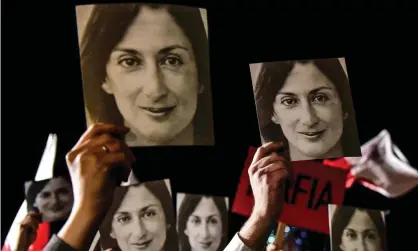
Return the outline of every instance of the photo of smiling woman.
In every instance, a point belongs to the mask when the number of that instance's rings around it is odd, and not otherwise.
[[[79,34],[80,54],[84,99],[88,125],[100,122],[123,124],[131,129],[125,137],[126,142],[130,147],[145,146],[160,146],[213,145],[214,141],[208,39],[206,28],[207,22],[204,9],[177,5],[145,4],[102,4],[76,6]]]
[[[103,251],[108,249],[126,251],[136,250],[149,251],[178,251],[178,242],[175,221],[175,213],[172,198],[168,186],[164,180],[151,181],[129,186],[122,186],[117,188],[114,195],[114,200],[112,205],[101,225],[99,232],[100,234],[100,244]]]
[[[262,63],[258,74],[252,74],[255,100],[260,131],[263,142],[287,140],[288,146],[287,153],[292,161],[361,156],[360,145],[348,78],[344,69],[338,58],[324,59],[267,62]]]
[[[36,181],[29,181],[25,182],[25,191],[28,208],[26,209],[30,212],[37,209],[41,214],[42,218],[42,222],[50,222],[67,219],[72,209],[73,203],[73,195],[71,182],[68,177],[63,176],[46,180]]]
[[[329,205],[329,213],[332,251],[356,251],[360,250],[375,251],[387,251],[384,215],[382,211],[344,206]]]
[[[177,205],[178,220],[177,224],[180,247],[180,251],[219,251],[224,250],[228,242],[228,212],[227,199],[224,197],[177,193]]]

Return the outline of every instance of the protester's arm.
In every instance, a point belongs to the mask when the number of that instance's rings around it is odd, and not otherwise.
[[[264,246],[272,228],[276,225],[274,224],[277,220],[269,218],[265,216],[259,216],[252,214],[247,221],[243,226],[239,232],[238,235],[243,242],[247,246],[256,249]]]
[[[51,251],[60,251],[85,250],[97,232],[101,222],[112,202],[113,197],[108,194],[113,194],[116,184],[120,184],[121,180],[117,180],[115,175],[111,175],[114,168],[125,167],[124,177],[118,177],[126,180],[130,172],[131,163],[135,159],[126,144],[118,137],[128,132],[128,128],[107,124],[98,124],[88,129],[75,146],[66,156],[68,168],[70,172],[73,185],[74,199],[74,204],[72,212],[67,221],[59,233],[50,240],[44,250]]]
[[[270,231],[273,226],[274,221],[269,220],[265,218],[260,218],[252,214],[241,229],[233,238],[225,249],[225,251],[252,251],[259,250],[259,247],[263,247],[268,237]]]
[[[53,235],[46,246],[45,245],[44,251],[76,251],[76,250],[65,242],[55,235]]]
[[[82,210],[81,209],[76,212],[72,213],[67,221],[63,227],[58,234],[54,236],[53,240],[49,242],[47,247],[43,250],[51,251],[54,250],[58,251],[75,250],[79,250],[84,247],[93,240],[94,236],[98,230],[101,221],[103,217],[98,215],[93,212],[89,212],[88,209]]]
[[[287,177],[291,176],[291,164],[276,153],[282,147],[282,143],[276,143],[270,142],[258,148],[248,172],[250,177],[250,181],[254,196],[254,207],[251,215],[239,232],[233,238],[224,251],[253,251],[263,249],[270,231],[277,221],[281,213],[284,201],[284,184]]]

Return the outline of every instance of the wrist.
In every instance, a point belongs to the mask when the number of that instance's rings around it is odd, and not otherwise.
[[[262,225],[263,224],[270,224],[272,221],[274,224],[274,221],[278,220],[278,215],[267,210],[256,207],[254,207],[252,212],[250,216],[250,218],[255,218],[253,219],[257,220],[258,224]]]
[[[73,209],[67,221],[58,234],[58,237],[72,247],[77,250],[83,250],[88,243],[90,243],[99,229],[100,224],[103,218],[102,214],[97,212],[92,212],[93,208],[80,205]]]
[[[79,202],[75,202],[74,205],[73,209],[71,213],[72,214],[82,215],[84,217],[89,220],[94,220],[98,219],[103,218],[107,211],[109,207],[103,203],[98,202],[87,199],[85,199]]]
[[[257,211],[253,211],[251,215],[240,231],[239,235],[242,241],[249,247],[256,250],[264,245],[269,233],[271,229],[274,224],[275,220],[267,215],[268,214],[261,213]]]
[[[95,223],[100,222],[104,217],[102,212],[97,210],[94,210],[94,208],[82,206],[77,206],[79,207],[74,208],[71,213],[69,217],[69,219],[73,220],[74,221],[83,221],[83,225],[95,225]]]

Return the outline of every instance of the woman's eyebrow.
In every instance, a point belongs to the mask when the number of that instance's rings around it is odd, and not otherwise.
[[[134,54],[136,55],[140,54],[140,52],[134,49],[126,48],[118,48],[118,47],[114,49],[114,51],[118,51],[130,54]]]
[[[354,229],[350,228],[345,228],[345,232],[346,231],[358,232]]]
[[[159,205],[155,204],[152,204],[148,205],[140,209],[139,208],[139,213],[140,212],[143,212],[150,208],[151,207],[156,207]],[[132,212],[136,212],[138,211],[137,209],[132,209],[134,210],[126,211],[118,211],[114,214],[127,214]]]
[[[189,48],[186,47],[178,44],[174,45],[173,45],[165,47],[159,51],[159,54],[165,54],[175,49],[181,49],[187,51],[185,52],[189,52]]]
[[[368,233],[374,233],[378,232],[374,229],[367,229],[362,232],[367,234]]]
[[[205,216],[201,216],[193,214],[190,216],[198,218],[210,218],[217,217],[217,215],[215,214]]]
[[[313,94],[325,89],[330,90],[334,90],[330,87],[324,86],[320,87],[314,89],[309,92],[311,94]]]
[[[150,208],[151,207],[158,207],[158,205],[156,204],[152,204],[148,205],[140,209],[140,212],[144,212]]]
[[[121,212],[117,212],[113,215],[127,215],[130,213],[125,211],[119,211]]]
[[[276,94],[279,95],[294,96],[298,96],[294,93],[290,92],[284,92],[280,91]]]
[[[177,49],[181,49],[187,52],[189,52],[189,48],[188,48],[185,46],[177,44],[173,45],[171,45],[163,48],[158,51],[158,54],[165,54],[173,50]],[[117,47],[112,51],[117,51],[135,55],[137,55],[141,54],[140,52],[134,49],[129,48]]]

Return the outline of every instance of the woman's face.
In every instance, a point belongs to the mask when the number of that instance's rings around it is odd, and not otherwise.
[[[329,152],[339,143],[343,130],[343,122],[342,103],[333,83],[312,63],[306,64],[296,64],[290,73],[283,86],[277,94],[273,104],[274,114],[272,118],[273,122],[280,124],[282,130],[293,150],[300,152],[300,156],[305,156],[305,159],[312,159],[325,156]]]
[[[116,240],[120,249],[125,251],[138,250],[143,250],[158,251],[162,250],[166,240],[166,233],[167,229],[165,215],[160,201],[144,186],[131,186],[128,190],[120,206],[113,216],[112,224],[111,237]]]
[[[222,228],[223,228],[219,209],[216,206],[212,198],[203,197],[197,206],[194,211],[189,217],[186,226],[185,233],[188,237],[191,248],[194,251],[214,251],[218,250],[221,242],[222,236]]]
[[[51,179],[36,197],[35,201],[34,206],[38,208],[43,217],[43,221],[53,221],[63,219],[68,216],[71,211],[73,204],[73,197],[72,188],[70,184],[65,179],[61,178],[55,178]]]
[[[137,17],[126,32],[122,40],[116,45],[111,54],[106,67],[107,71],[107,80],[103,87],[107,92],[114,95],[118,108],[129,127],[146,139],[152,142],[163,143],[172,139],[186,128],[192,121],[196,112],[198,91],[199,87],[197,75],[197,68],[191,43],[166,9],[152,9],[144,6]]]
[[[344,230],[341,239],[341,243],[340,248],[344,251],[382,251],[381,242],[378,230],[369,216],[366,211],[356,210],[351,220]]]

